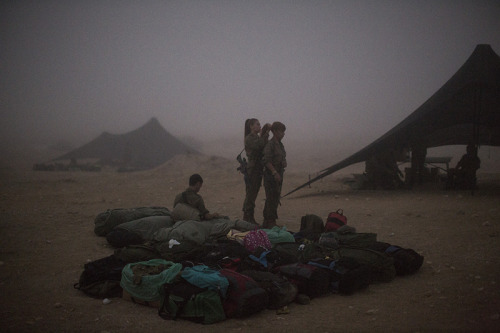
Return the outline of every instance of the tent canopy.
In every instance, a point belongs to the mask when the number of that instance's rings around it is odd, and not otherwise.
[[[104,164],[109,164],[130,167],[140,169],[148,169],[161,165],[174,156],[178,154],[191,153],[198,153],[186,145],[166,131],[161,125],[156,118],[152,118],[146,124],[137,129],[127,133],[117,135],[104,132],[99,136],[90,142],[68,153],[58,157],[53,160],[84,159],[98,159]]]
[[[366,161],[373,155],[389,149],[397,150],[422,145],[428,148],[446,145],[465,144],[500,146],[500,58],[493,50],[490,45],[480,44],[475,49],[470,57],[454,75],[435,93],[424,103],[406,118],[382,136],[361,150],[345,159],[325,169],[321,170],[319,175],[302,185],[289,192],[286,196],[324,177],[353,164]]]

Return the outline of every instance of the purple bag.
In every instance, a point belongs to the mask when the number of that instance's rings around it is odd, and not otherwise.
[[[254,230],[249,232],[243,239],[243,243],[245,247],[248,251],[253,252],[258,248],[261,247],[267,250],[271,249],[272,247],[271,243],[268,236],[266,232],[260,229],[256,230]]]

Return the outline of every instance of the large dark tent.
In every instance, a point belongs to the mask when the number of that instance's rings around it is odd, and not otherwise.
[[[424,103],[405,119],[378,139],[356,153],[341,161],[327,168],[320,171],[319,175],[286,194],[288,195],[324,177],[353,164],[366,161],[373,155],[389,149],[409,148],[422,143],[428,148],[446,145],[465,144],[500,146],[500,58],[492,49],[490,45],[477,45],[472,54],[464,64],[445,84]]]
[[[59,160],[82,159],[95,159],[99,160],[101,164],[137,169],[147,169],[155,167],[162,164],[177,154],[194,153],[198,153],[180,141],[166,131],[161,125],[156,118],[152,118],[149,122],[137,129],[124,134],[112,134],[105,132],[90,142],[74,150],[55,159],[55,161]]]

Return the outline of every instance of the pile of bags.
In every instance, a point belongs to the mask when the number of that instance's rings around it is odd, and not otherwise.
[[[423,262],[423,257],[413,250],[378,241],[375,233],[359,233],[349,225],[341,209],[328,215],[325,224],[319,216],[309,214],[302,217],[300,231],[291,233],[284,227],[274,227],[270,229],[256,229],[255,225],[241,220],[231,221],[227,218],[210,221],[172,221],[168,209],[160,207],[148,207],[109,211],[99,214],[95,221],[96,234],[107,237],[108,242],[117,247],[113,255],[85,264],[78,283],[74,286],[90,296],[98,298],[121,297],[136,303],[155,307],[162,318],[170,320],[180,318],[204,324],[212,324],[226,319],[247,317],[266,309],[272,309],[287,314],[287,305],[293,302],[307,305],[312,298],[335,294],[349,295],[366,288],[373,283],[388,283],[398,275],[412,274],[418,271]],[[112,217],[112,228],[104,223]],[[144,217],[139,211],[156,214]]]

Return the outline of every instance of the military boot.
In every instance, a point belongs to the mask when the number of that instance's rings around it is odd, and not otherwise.
[[[243,220],[254,224],[258,224],[257,223],[253,215],[252,213],[252,215],[248,214],[244,214],[243,219]]]
[[[276,220],[274,219],[270,219],[272,220],[264,220],[263,225],[262,223],[262,228],[266,229],[270,229],[274,227],[275,225],[276,227]]]

